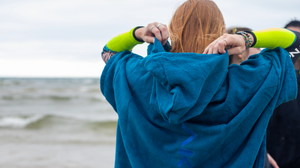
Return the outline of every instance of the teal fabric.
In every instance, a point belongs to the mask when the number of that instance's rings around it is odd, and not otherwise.
[[[222,167],[226,168],[239,167],[248,168],[264,166],[266,128],[270,117],[275,107],[296,97],[297,93],[296,77],[293,65],[288,53],[279,47],[273,50],[264,50],[260,54],[254,55],[240,65],[232,65],[228,67],[229,59],[227,53],[221,55],[217,54],[208,55],[192,53],[171,53],[166,51],[157,39],[154,44],[150,44],[148,48],[149,56],[143,57],[128,51],[117,53],[107,63],[102,73],[101,80],[101,90],[103,94],[119,116],[117,130],[115,168],[122,168],[163,168],[174,168],[178,167],[185,168],[215,168]]]

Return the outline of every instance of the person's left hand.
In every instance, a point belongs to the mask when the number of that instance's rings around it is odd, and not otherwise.
[[[169,35],[168,29],[166,25],[165,24],[157,23],[159,22],[155,22],[153,23],[149,23],[146,27],[142,28],[136,30],[135,34],[137,38],[141,39],[146,42],[149,43],[154,43],[155,37],[164,45],[168,41]]]
[[[244,37],[240,35],[225,34],[220,37],[207,46],[203,54],[222,54],[226,53],[225,48],[227,49],[229,55],[237,55],[243,53],[246,49]]]

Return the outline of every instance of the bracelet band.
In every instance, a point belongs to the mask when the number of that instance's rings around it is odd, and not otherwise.
[[[246,49],[250,48],[252,46],[253,42],[253,40],[249,34],[249,33],[242,31],[240,31],[235,34],[242,35],[244,37]]]
[[[145,26],[139,26],[135,27],[135,29],[133,31],[133,35],[134,39],[138,41],[139,42],[144,43],[144,41],[139,39],[135,36],[135,31],[140,28],[143,28]]]
[[[252,31],[244,31],[247,33],[251,34],[253,38],[253,42],[251,46],[250,47],[256,46],[255,45],[257,41],[256,36]]]

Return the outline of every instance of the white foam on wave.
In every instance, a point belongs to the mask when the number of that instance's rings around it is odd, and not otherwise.
[[[118,118],[117,114],[116,114],[112,113],[114,114],[109,114],[93,115],[77,114],[55,114],[54,116],[62,117],[67,118],[69,118],[82,121],[91,122],[109,122],[113,121],[113,122],[118,120]]]
[[[7,116],[3,118],[0,118],[0,127],[18,128],[23,128],[30,124],[31,123],[35,122],[43,118],[45,116],[41,115],[36,115],[32,116],[25,118],[18,116],[20,117],[14,116]]]
[[[102,114],[92,113],[88,115],[85,113],[46,113],[42,114],[17,114],[13,115],[5,114],[1,116],[0,117],[0,128],[25,128],[31,124],[36,122],[40,120],[42,125],[44,122],[44,120],[48,121],[48,119],[53,119],[49,122],[53,122],[53,120],[61,119],[70,120],[76,120],[82,122],[92,123],[97,122],[115,122],[119,119],[118,118],[117,114],[113,113]]]

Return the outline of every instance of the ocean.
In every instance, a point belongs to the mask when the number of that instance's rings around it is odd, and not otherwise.
[[[115,112],[102,95],[99,85],[99,78],[0,78],[0,168],[110,168],[114,167],[115,143],[117,116]]]

